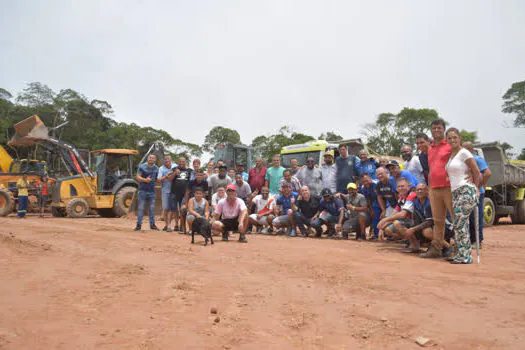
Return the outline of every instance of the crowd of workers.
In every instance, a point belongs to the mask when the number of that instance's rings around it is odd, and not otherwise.
[[[292,158],[290,169],[281,167],[279,154],[274,156],[270,167],[265,167],[261,158],[257,159],[255,167],[246,172],[241,164],[230,170],[219,160],[215,163],[211,160],[204,171],[198,158],[192,161],[193,168],[189,167],[184,157],[175,165],[169,156],[164,157],[163,164],[159,169],[154,155],[149,155],[147,163],[141,164],[136,178],[139,182],[137,230],[141,230],[145,207],[149,209],[150,229],[159,231],[154,220],[155,196],[155,182],[162,183],[162,204],[165,224],[164,231],[186,232],[196,218],[210,220],[212,230],[226,241],[233,232],[239,232],[239,242],[247,242],[245,233],[254,231],[263,234],[286,234],[293,237],[298,235],[347,239],[354,235],[355,239],[378,240],[402,240],[408,243],[408,252],[419,253],[423,245],[429,246],[427,250],[419,255],[423,258],[445,258],[455,264],[472,264],[472,247],[475,207],[479,214],[479,239],[483,241],[483,192],[491,172],[483,158],[473,154],[472,143],[462,143],[460,132],[455,128],[445,129],[445,122],[439,119],[431,123],[432,140],[425,134],[417,134],[416,143],[419,153],[415,155],[410,145],[403,145],[400,151],[404,162],[402,171],[399,162],[381,157],[377,159],[370,157],[366,150],[361,150],[357,156],[349,155],[344,144],[338,145],[339,156],[335,157],[331,150],[325,152],[323,163],[319,166],[311,156],[302,167]]]

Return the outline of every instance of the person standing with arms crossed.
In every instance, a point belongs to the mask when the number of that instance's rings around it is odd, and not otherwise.
[[[447,211],[453,216],[452,195],[449,179],[446,168],[448,162],[452,151],[450,146],[445,139],[445,122],[441,119],[436,119],[431,124],[431,130],[433,141],[428,150],[429,178],[430,196],[430,200],[433,218],[434,218],[433,237],[431,244],[427,251],[419,256],[423,258],[441,258],[443,255],[442,251],[444,246],[445,222]]]
[[[140,164],[136,177],[136,178],[139,183],[138,196],[138,200],[137,223],[134,231],[140,231],[142,227],[142,222],[146,205],[148,205],[148,212],[151,230],[159,230],[155,224],[155,220],[154,216],[155,212],[155,199],[156,201],[155,185],[158,174],[158,168],[155,164],[156,160],[156,155],[150,154],[147,159],[147,163]]]

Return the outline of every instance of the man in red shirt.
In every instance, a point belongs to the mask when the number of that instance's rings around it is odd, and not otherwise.
[[[264,185],[265,185],[265,177],[267,169],[267,168],[263,166],[263,159],[259,157],[256,161],[256,166],[249,171],[248,182],[252,191],[259,190],[259,192]]]
[[[446,167],[451,154],[451,148],[445,139],[445,122],[441,119],[433,121],[431,125],[431,132],[434,140],[428,151],[428,162],[430,170],[429,176],[430,198],[430,202],[434,221],[433,234],[431,245],[427,251],[419,256],[423,258],[438,258],[442,257],[442,250],[444,246],[445,221],[447,210],[453,216],[452,196],[449,179],[447,174]]]

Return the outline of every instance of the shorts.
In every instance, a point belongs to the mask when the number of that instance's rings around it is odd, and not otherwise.
[[[322,212],[319,217],[320,220],[330,223],[337,224],[339,219],[339,215],[335,216],[327,212]],[[347,217],[347,213],[345,211],[345,217]]]
[[[191,214],[189,214],[186,216],[186,220],[189,221],[194,221],[196,218],[197,217]],[[202,219],[206,220],[204,215],[202,215],[201,218],[204,218]]]
[[[46,206],[48,200],[48,196],[46,195],[40,195],[39,200],[39,206],[42,207]]]
[[[239,220],[238,222],[238,217],[234,217],[236,218],[224,219],[220,220],[220,222],[224,225],[223,230],[223,232],[235,231],[238,230]]]
[[[171,196],[171,201],[173,204],[173,210],[179,210],[182,212],[183,212],[181,208],[184,204],[184,195],[180,196],[180,197],[176,194],[172,193]]]
[[[261,225],[263,226],[268,224],[267,221],[268,216],[262,216],[258,221],[257,218],[257,214],[252,214],[248,216],[257,222],[257,224]]]
[[[291,223],[290,219],[288,215],[282,215],[273,219],[272,224],[275,225],[290,225]]]
[[[412,219],[402,219],[398,220],[394,220],[400,223],[403,226],[407,228],[414,226],[414,223]],[[388,228],[392,233],[396,233],[396,228],[395,230],[394,224],[392,224],[388,226]]]
[[[343,230],[355,231],[357,228],[359,224],[359,216],[364,216],[365,218],[366,223],[369,223],[369,216],[366,212],[362,212],[358,214],[360,215],[348,217],[350,218],[343,223]]]
[[[162,201],[162,208],[163,210],[174,211],[175,209],[175,207],[173,197],[174,195],[170,193],[162,193],[161,199]]]

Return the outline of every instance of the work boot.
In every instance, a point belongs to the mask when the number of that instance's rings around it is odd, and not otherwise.
[[[247,243],[248,241],[246,239],[245,234],[241,233],[238,241],[242,243]]]
[[[150,230],[159,231],[159,228],[154,224],[152,225],[150,225]]]
[[[141,231],[141,225],[137,224],[135,228],[134,227],[134,231]]]
[[[442,251],[437,249],[433,246],[431,245],[425,253],[420,254],[420,257],[423,258],[441,258],[442,256]]]
[[[222,241],[228,241],[228,232],[223,232],[222,235]]]

